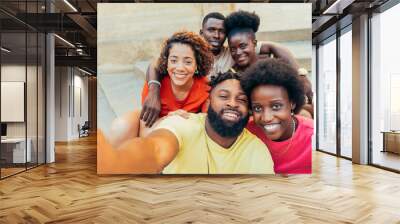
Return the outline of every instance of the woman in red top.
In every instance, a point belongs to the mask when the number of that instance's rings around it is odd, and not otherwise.
[[[283,62],[275,59],[270,59],[266,60],[260,60],[246,70],[243,75],[242,86],[250,100],[250,106],[253,116],[253,121],[250,121],[247,128],[267,145],[273,159],[275,173],[288,174],[308,174],[312,172],[311,147],[311,143],[313,132],[313,120],[300,116],[294,114],[298,112],[305,103],[304,92],[304,87],[295,70]]]
[[[205,112],[207,107],[206,103],[208,96],[208,81],[206,77],[212,67],[213,61],[213,57],[210,46],[201,36],[192,32],[183,31],[175,33],[164,42],[161,52],[160,57],[158,58],[156,71],[161,75],[161,86],[160,90],[161,104],[160,118],[169,113],[179,109],[194,113]],[[112,123],[110,141],[113,145],[117,145],[127,139],[140,136],[145,136],[151,129],[145,126],[144,122],[140,120],[140,110],[137,110],[117,119]],[[142,93],[142,103],[148,93],[149,85],[157,85],[157,83],[145,83]],[[151,127],[153,128],[158,122]]]

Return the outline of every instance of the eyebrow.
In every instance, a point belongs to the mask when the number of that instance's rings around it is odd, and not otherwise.
[[[230,93],[232,92],[226,89],[221,89],[219,90],[217,91],[219,92],[223,92]],[[247,96],[242,90],[239,95],[241,96],[242,95],[246,95]]]
[[[194,58],[189,56],[185,56],[184,59],[189,59],[194,60]],[[170,58],[178,58],[178,56],[172,55],[167,56]]]

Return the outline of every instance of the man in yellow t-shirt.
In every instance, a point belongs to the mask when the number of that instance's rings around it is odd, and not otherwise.
[[[99,174],[146,173],[189,174],[274,174],[273,162],[266,146],[255,136],[245,129],[249,118],[248,109],[248,100],[240,85],[239,76],[231,72],[225,72],[210,82],[211,89],[209,98],[210,104],[207,114],[191,114],[188,120],[177,116],[171,116],[166,118],[146,137],[128,140],[115,149],[107,142],[100,131],[98,138],[98,151],[97,155],[98,163],[97,170]]]

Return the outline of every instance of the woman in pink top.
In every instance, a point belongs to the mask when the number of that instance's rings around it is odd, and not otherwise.
[[[253,119],[247,126],[248,130],[260,138],[267,146],[272,156],[275,173],[288,174],[307,174],[311,173],[312,167],[311,150],[313,130],[313,120],[295,114],[301,109],[305,102],[303,85],[295,70],[282,61],[274,59],[267,60],[260,60],[247,69],[244,73],[242,81],[242,86],[250,100],[250,106],[253,115]]]

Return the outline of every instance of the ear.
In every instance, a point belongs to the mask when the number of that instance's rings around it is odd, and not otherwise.
[[[292,112],[296,107],[296,104],[295,103],[291,103],[291,108]]]
[[[199,34],[202,35],[203,35],[203,33],[202,29],[200,29]]]
[[[255,47],[257,44],[257,40],[255,38],[253,42],[254,44]]]

